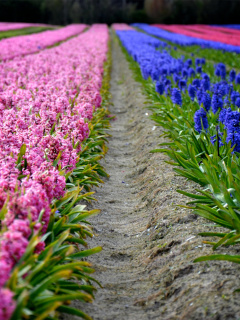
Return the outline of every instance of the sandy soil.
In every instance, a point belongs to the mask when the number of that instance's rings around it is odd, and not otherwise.
[[[102,209],[101,214],[91,220],[96,234],[90,242],[90,246],[103,245],[103,252],[90,258],[96,270],[95,276],[104,286],[96,294],[96,301],[90,305],[83,305],[77,302],[73,304],[91,315],[94,320],[102,320],[193,319],[197,320],[206,319],[240,319],[239,293],[233,294],[234,290],[240,287],[239,273],[240,269],[238,265],[225,262],[192,263],[195,257],[212,253],[211,247],[202,244],[202,238],[196,234],[202,231],[207,231],[206,221],[193,215],[186,209],[175,206],[179,204],[186,204],[188,199],[175,191],[180,188],[191,192],[195,185],[176,175],[171,166],[164,162],[169,159],[164,154],[152,154],[148,152],[156,147],[158,143],[164,142],[164,138],[158,138],[163,130],[155,125],[149,118],[140,86],[134,79],[123,54],[117,42],[113,40],[113,65],[111,85],[113,105],[110,110],[118,119],[112,123],[109,142],[109,151],[103,163],[110,177],[101,188],[96,190],[96,197],[99,201],[92,206]],[[228,252],[239,254],[236,247]],[[77,319],[67,315],[64,319]],[[221,249],[217,253],[226,253]]]

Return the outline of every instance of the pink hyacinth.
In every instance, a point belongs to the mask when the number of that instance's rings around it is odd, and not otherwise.
[[[19,36],[8,38],[1,40],[0,45],[0,60],[4,60],[11,59],[17,56],[24,55],[36,52],[45,48],[48,46],[51,46],[58,42],[62,41],[74,35],[81,33],[87,26],[83,24],[73,24],[60,29],[53,30],[49,30],[39,33],[27,35]]]
[[[0,289],[0,320],[8,320],[10,319],[15,308],[16,304],[13,298],[13,293],[8,289]]]
[[[1,287],[5,284],[9,277],[11,269],[11,264],[7,263],[7,262],[4,258],[0,258],[0,287]]]
[[[23,255],[27,247],[30,235],[35,232],[46,233],[50,219],[52,202],[63,197],[66,191],[66,181],[63,174],[76,168],[82,143],[89,135],[89,127],[88,122],[93,118],[93,111],[101,105],[101,97],[100,92],[102,81],[104,62],[107,54],[109,37],[107,25],[95,25],[86,32],[52,49],[44,50],[37,54],[24,56],[1,62],[0,67],[0,119],[1,123],[0,134],[0,210],[6,202],[7,212],[2,222],[3,230],[8,229],[0,235],[0,264],[2,271],[0,275],[0,287],[4,285],[9,278],[11,270]],[[44,242],[40,242],[35,249],[35,253],[40,253],[44,248]],[[25,154],[19,159],[19,152],[24,143],[26,149]],[[0,311],[2,312],[0,300]]]
[[[25,251],[28,244],[28,241],[26,240],[21,232],[8,231],[4,233],[0,239],[0,243],[1,253],[3,256],[7,257],[7,262],[13,265],[21,258]]]

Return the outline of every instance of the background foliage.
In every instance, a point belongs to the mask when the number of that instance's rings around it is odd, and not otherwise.
[[[0,21],[39,22],[63,25],[80,22],[90,24],[96,22],[102,22],[110,24],[114,22],[124,22],[128,23],[135,22],[145,22],[149,23],[153,22],[174,23],[184,24],[193,23],[218,24],[231,23],[239,23],[240,0],[0,0]]]
[[[90,24],[96,22],[102,22],[110,24],[117,22],[126,22],[128,23],[136,21],[148,22],[148,19],[143,9],[144,5],[144,0],[83,0],[0,0],[0,21],[37,22],[49,23],[59,25],[64,25],[72,23],[86,23]]]
[[[240,7],[240,0],[145,0],[145,8],[148,15],[156,22],[162,22],[172,24],[192,24],[196,23],[209,24],[229,24],[240,23],[239,17]]]

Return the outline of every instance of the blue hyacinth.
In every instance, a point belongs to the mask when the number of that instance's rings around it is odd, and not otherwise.
[[[216,113],[218,110],[223,108],[223,102],[222,97],[216,94],[213,94],[212,99],[212,107],[213,113]]]
[[[224,101],[224,105],[225,107],[229,107],[230,106],[230,102],[227,96],[226,98],[225,96]]]
[[[203,79],[201,82],[201,86],[205,91],[210,90],[211,85],[210,81],[206,80],[208,79]]]
[[[174,73],[173,75],[173,79],[176,84],[177,84],[180,78],[177,74]]]
[[[240,73],[238,74],[237,75],[235,80],[236,82],[236,84],[240,84]]]
[[[183,91],[187,86],[187,84],[186,80],[182,79],[181,78],[178,85],[180,89],[181,90]]]
[[[182,98],[180,90],[176,88],[173,88],[171,92],[171,98],[173,103],[178,105],[181,106],[182,104]]]
[[[201,84],[200,80],[198,79],[194,79],[192,83],[196,88],[199,88]]]
[[[195,70],[194,69],[190,67],[188,70],[188,77],[190,77],[190,78],[195,76],[196,74]]]
[[[235,70],[231,70],[229,73],[229,81],[232,82],[234,81],[236,77],[236,73]]]
[[[199,105],[202,103],[202,98],[204,92],[206,92],[202,89],[204,88],[201,88],[197,90],[197,95],[196,93]]]
[[[188,88],[188,92],[190,97],[193,102],[196,95],[196,87],[190,84],[189,84]]]
[[[222,79],[225,79],[226,75],[226,67],[224,63],[218,63],[215,70],[215,74],[218,76],[221,76]]]
[[[182,77],[184,78],[188,78],[188,69],[184,68],[182,70]]]
[[[199,65],[196,69],[197,74],[198,73],[202,73],[202,67],[200,66]]]
[[[224,135],[222,134],[224,133],[220,132],[218,134],[218,139],[219,147],[223,146],[225,144],[222,142],[222,138],[220,138]],[[214,145],[217,140],[217,135],[213,135],[215,136],[211,136],[210,139],[211,143]]]
[[[196,66],[201,65],[201,59],[200,58],[196,58],[195,61]]]
[[[158,92],[161,96],[164,92],[164,84],[158,81],[156,83],[156,92]]]
[[[205,110],[202,108],[201,108],[195,112],[194,119],[195,124],[194,127],[199,133],[203,130],[207,130],[208,126],[207,114]]]
[[[224,124],[225,123],[226,113],[227,115],[227,110],[228,109],[224,108],[220,111],[219,116],[219,122],[223,123]]]
[[[231,96],[231,100],[232,104],[236,105],[235,104],[236,100],[239,96],[240,98],[240,94],[238,92],[234,91],[232,91],[230,98]]]
[[[206,92],[204,92],[202,96],[201,103],[202,103],[204,107],[207,112],[210,110],[211,106],[211,96]]]
[[[239,109],[240,107],[240,98],[239,96],[236,100],[235,104]]]

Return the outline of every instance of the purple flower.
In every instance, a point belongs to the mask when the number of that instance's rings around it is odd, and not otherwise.
[[[173,88],[171,92],[171,98],[173,103],[178,105],[181,106],[182,104],[182,99],[180,90],[176,88]]]
[[[9,320],[11,317],[14,310],[16,306],[16,304],[13,298],[14,294],[8,289],[0,289],[0,297],[1,295],[0,304],[0,320]]]
[[[204,92],[206,92],[202,89],[204,88],[199,88],[201,89],[197,90],[197,97],[199,105],[201,105],[202,101],[202,97]]]
[[[225,79],[226,75],[226,68],[225,64],[221,63],[218,63],[215,70],[215,75],[220,76],[221,76],[222,79]]]
[[[221,136],[222,138],[223,134],[224,133],[220,132],[218,134],[218,139],[219,147],[223,146],[224,144],[222,141]],[[213,135],[215,136],[211,136],[210,139],[211,143],[214,145],[217,140],[217,135]]]
[[[234,81],[236,77],[236,73],[235,70],[231,70],[229,73],[229,81],[232,82]]]
[[[176,84],[177,84],[180,78],[175,72],[173,75],[173,79]]]
[[[190,78],[195,76],[196,74],[195,70],[194,69],[190,67],[188,70],[188,77],[190,77]]]
[[[161,96],[164,92],[164,87],[163,83],[162,83],[158,81],[156,83],[156,92],[158,92]]]
[[[207,112],[210,110],[211,106],[211,96],[206,92],[204,92],[202,96],[201,103],[202,103],[204,107]]]
[[[190,84],[189,84],[188,88],[188,92],[190,97],[193,102],[196,95],[196,87]]]
[[[188,69],[184,68],[182,70],[182,77],[185,78],[183,77],[187,78],[188,76]]]
[[[0,261],[0,287],[2,287],[6,282],[9,278],[11,269],[11,264],[9,264],[6,260],[2,258]]]
[[[231,96],[231,100],[232,104],[235,104],[237,98],[240,97],[240,94],[238,92],[234,91],[232,91]]]
[[[198,73],[202,73],[202,67],[200,66],[199,65],[196,69],[197,74]]]
[[[223,102],[222,97],[216,94],[213,94],[212,99],[212,107],[213,113],[216,113],[218,110],[223,108]]]
[[[229,107],[230,105],[230,100],[229,102],[228,97],[225,97],[224,100],[224,106]]]
[[[237,75],[235,80],[236,82],[236,84],[240,84],[240,73],[238,74]]]
[[[226,113],[227,115],[227,110],[228,109],[224,108],[220,111],[219,116],[219,122],[222,122],[224,124],[225,123]]]
[[[182,89],[182,91],[186,88],[187,84],[186,80],[182,79],[181,78],[178,85],[180,89],[181,91]]]
[[[201,86],[205,91],[210,90],[210,81],[206,80],[208,79],[203,79],[201,82]]]
[[[199,132],[199,133],[203,130],[207,130],[208,126],[207,114],[205,110],[202,108],[201,108],[195,112],[194,118],[195,126],[194,125],[195,130]]]
[[[194,79],[192,83],[194,87],[195,86],[197,88],[199,88],[201,84],[199,79]]]
[[[196,58],[195,61],[196,66],[201,65],[201,59],[200,58]]]
[[[240,98],[239,96],[236,100],[235,104],[239,109],[240,107]]]

